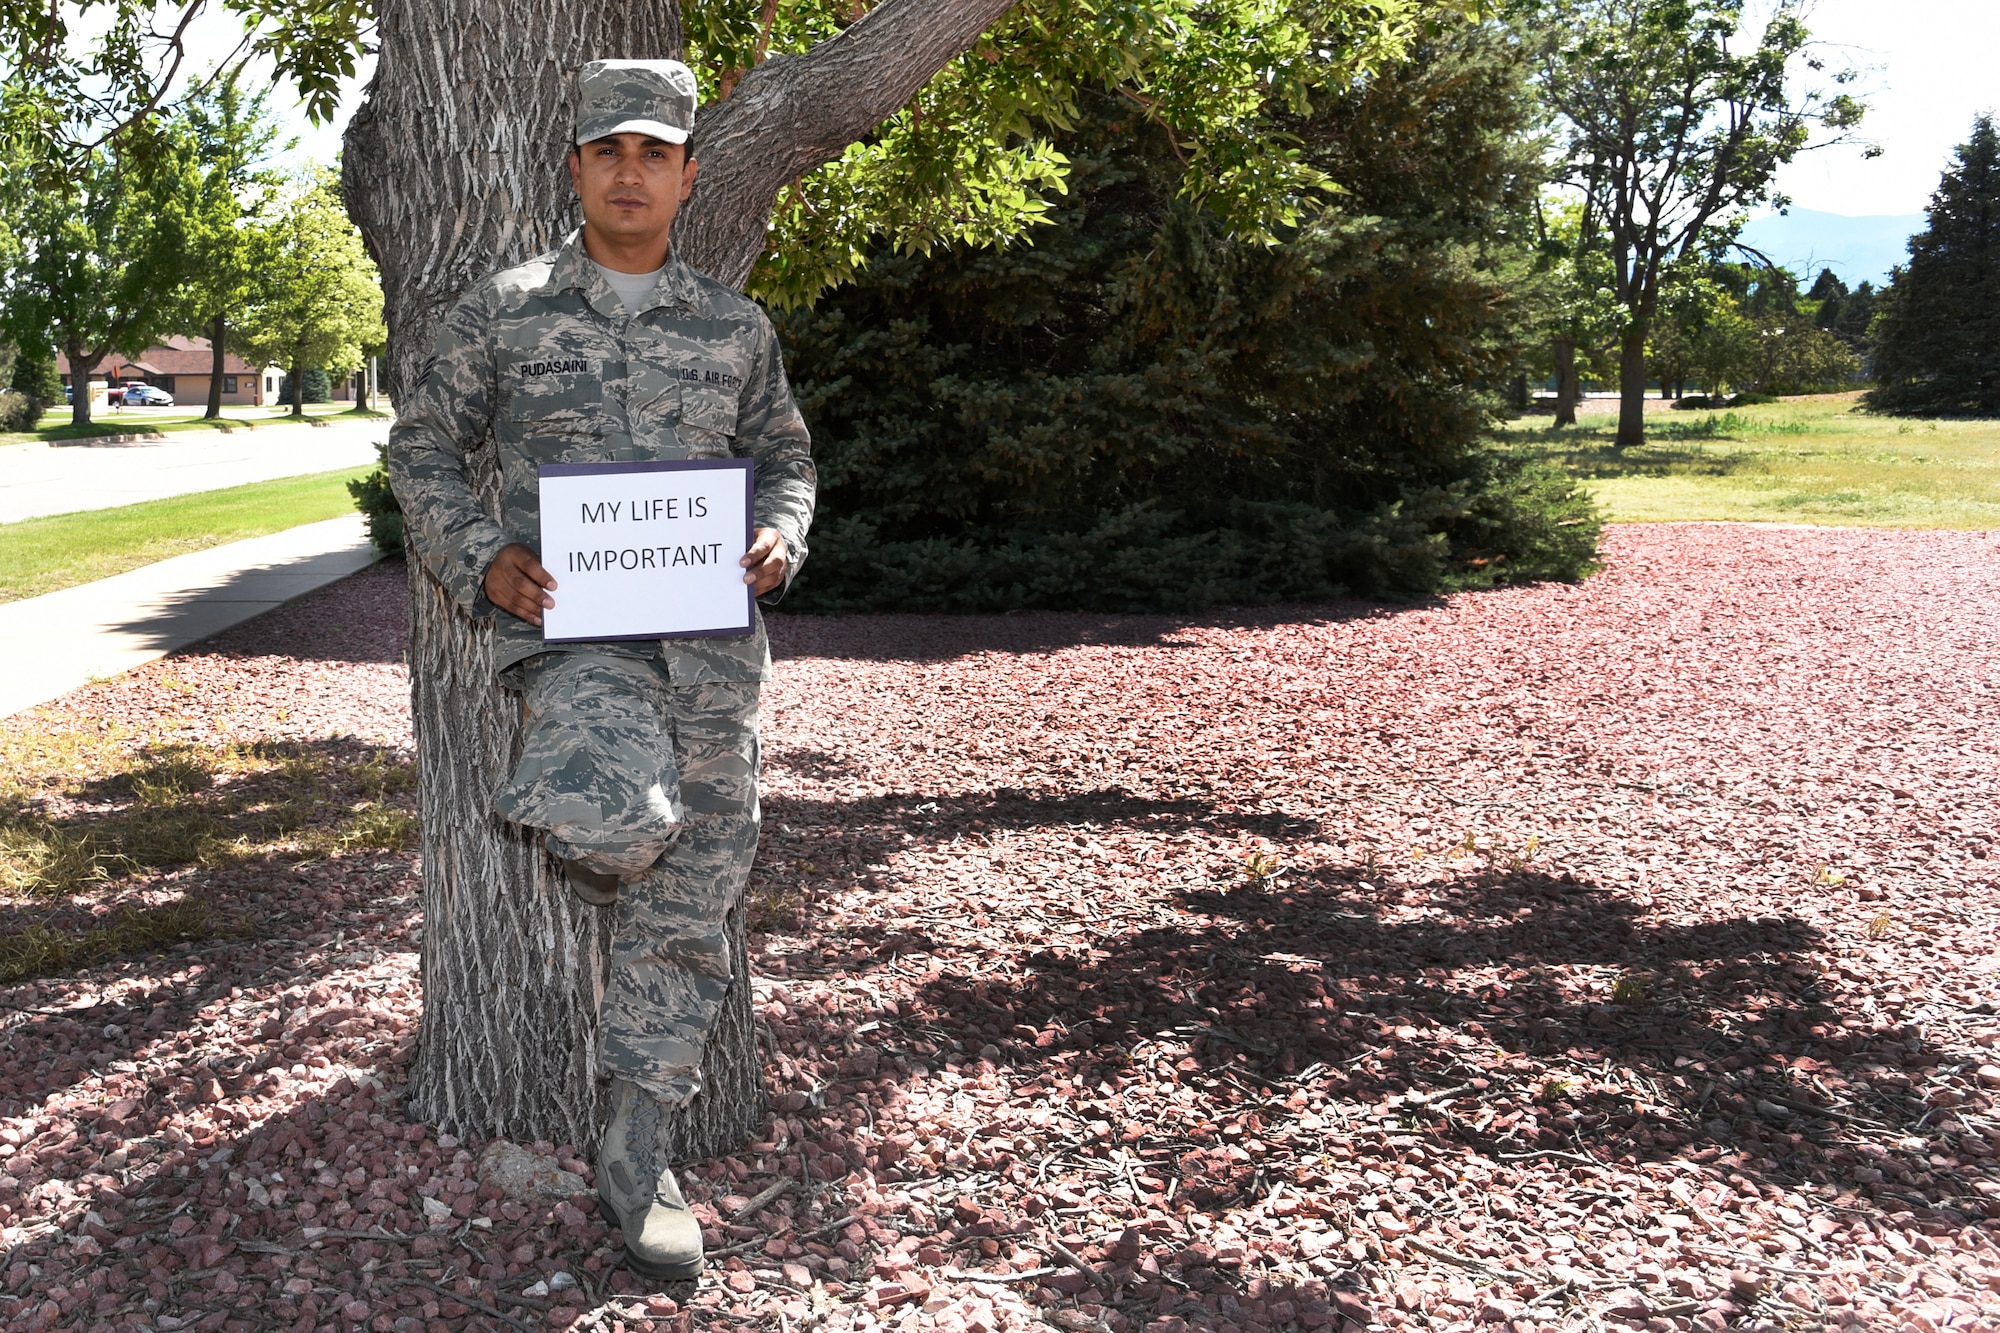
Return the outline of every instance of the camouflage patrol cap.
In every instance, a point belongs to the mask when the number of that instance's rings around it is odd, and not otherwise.
[[[579,73],[579,96],[574,143],[583,144],[622,133],[640,133],[674,144],[686,143],[692,129],[697,100],[697,84],[691,68],[678,60],[605,60],[586,63]]]

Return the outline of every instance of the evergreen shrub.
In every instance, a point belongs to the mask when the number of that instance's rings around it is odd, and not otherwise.
[[[303,371],[300,379],[302,404],[317,404],[332,401],[332,381],[325,369],[309,368]],[[292,400],[292,389],[291,376],[287,374],[281,377],[277,401],[280,405],[289,404]]]
[[[348,482],[347,487],[365,521],[371,542],[385,558],[401,558],[405,553],[405,522],[403,513],[391,487],[386,469],[386,444],[377,444],[378,468],[362,477]]]
[[[29,395],[11,389],[0,392],[0,431],[13,432],[24,432],[33,430],[38,423],[43,411],[42,405]]]
[[[24,403],[10,410],[21,415],[26,424],[6,427],[15,430],[32,430],[47,409],[64,401],[64,389],[54,353],[50,348],[31,345],[18,348],[12,364],[9,382],[9,390],[23,399]]]
[[[1519,56],[1493,34],[1469,26],[1294,126],[1307,151],[1345,190],[1334,206],[1275,248],[1239,243],[1179,196],[1183,167],[1169,138],[1117,96],[1092,96],[1058,144],[1072,163],[1068,193],[1029,246],[876,256],[858,281],[776,319],[821,470],[813,551],[787,605],[808,610],[1176,609],[1357,594],[1412,595],[1513,579],[1580,578],[1594,567],[1600,519],[1567,477],[1503,460],[1481,444],[1495,402],[1480,386],[1507,383],[1523,340],[1511,287],[1535,187]]]

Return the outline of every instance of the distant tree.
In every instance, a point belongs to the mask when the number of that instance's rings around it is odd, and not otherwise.
[[[1756,321],[1746,370],[1747,384],[1757,392],[1769,394],[1793,394],[1832,391],[1852,386],[1860,378],[1861,360],[1840,339],[1810,323],[1801,312],[1788,317],[1767,318]]]
[[[1831,269],[1823,269],[1808,294],[1808,299],[1818,303],[1812,317],[1815,326],[1840,340],[1847,348],[1865,361],[1871,355],[1872,345],[1868,332],[1875,308],[1877,293],[1872,282],[1864,280],[1851,290]]]
[[[90,375],[111,354],[135,356],[173,326],[192,259],[188,245],[198,177],[191,157],[173,135],[134,135],[112,147],[89,150],[62,171],[31,163],[7,172],[3,189],[17,246],[6,284],[4,317],[9,332],[22,345],[53,343],[69,359],[75,425],[91,423]]]
[[[1735,301],[1705,262],[1676,265],[1664,281],[1655,319],[1649,331],[1648,351],[1650,374],[1661,384],[1663,397],[1680,398],[1690,381],[1710,388],[1707,377],[1721,373],[1729,354],[1724,350],[1734,329],[1719,328],[1717,322],[1737,319]],[[1726,373],[1733,376],[1736,366],[1729,363]]]
[[[1696,381],[1713,397],[1730,388],[1768,394],[1796,394],[1841,388],[1857,380],[1861,362],[1845,343],[1813,323],[1824,302],[1837,299],[1837,277],[1814,284],[1821,297],[1800,296],[1796,277],[1786,270],[1761,264],[1723,262],[1713,257],[1727,247],[1720,236],[1706,262],[1678,265],[1665,285],[1648,346],[1650,371],[1670,390]]]
[[[1899,415],[1986,416],[2000,414],[2000,135],[1990,114],[1976,119],[1970,139],[1958,148],[1956,163],[1946,171],[1929,205],[1927,228],[1909,241],[1909,263],[1898,267],[1879,299],[1879,311],[1872,326],[1877,386],[1867,397],[1870,408]]]
[[[332,379],[325,370],[317,367],[308,367],[303,372],[296,397],[304,404],[317,404],[329,402],[332,396]],[[292,375],[288,373],[281,379],[278,397],[280,401],[290,401],[294,396]]]
[[[1609,290],[1609,273],[1603,254],[1583,241],[1583,204],[1556,196],[1539,201],[1535,216],[1538,260],[1535,266],[1535,279],[1524,291],[1547,342],[1531,351],[1527,361],[1540,373],[1552,373],[1555,383],[1555,426],[1574,425],[1582,395],[1582,370],[1589,369],[1594,376],[1604,371],[1604,350],[1616,342],[1619,309]]]
[[[1773,0],[1762,33],[1749,43],[1738,42],[1745,0],[1519,0],[1518,8],[1542,41],[1541,91],[1557,127],[1560,176],[1583,195],[1582,243],[1602,250],[1623,316],[1619,342],[1620,416],[1616,439],[1622,445],[1643,443],[1648,340],[1668,270],[1701,248],[1713,221],[1768,197],[1775,171],[1808,145],[1815,127],[1841,135],[1858,123],[1863,107],[1849,95],[1799,87],[1799,66],[1818,67],[1808,56],[1804,0]]]
[[[1807,294],[1808,299],[1818,302],[1822,311],[1829,301],[1837,302],[1849,295],[1849,289],[1832,269],[1823,267]]]
[[[309,369],[349,370],[361,364],[365,347],[382,342],[383,299],[374,267],[339,198],[337,175],[323,168],[307,177],[256,232],[251,248],[255,278],[249,301],[230,334],[232,346],[255,365],[284,365],[288,370],[287,394],[294,416],[303,416],[305,380]]]
[[[184,331],[205,335],[213,351],[205,418],[218,419],[221,412],[229,317],[250,298],[255,274],[254,216],[263,194],[276,184],[276,177],[262,166],[277,138],[263,93],[245,94],[238,73],[231,72],[191,98],[165,131],[181,140],[198,165],[199,181],[189,223],[190,261],[180,321]]]
[[[1720,294],[1706,311],[1690,342],[1689,367],[1696,381],[1711,400],[1719,397],[1728,389],[1745,387],[1749,378],[1757,326],[1745,315],[1738,298],[1725,292]]]

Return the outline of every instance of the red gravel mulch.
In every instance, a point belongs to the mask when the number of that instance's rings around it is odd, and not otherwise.
[[[585,1195],[523,1202],[482,1181],[478,1145],[431,1137],[399,1112],[401,1070],[418,1012],[413,858],[375,853],[233,871],[214,885],[259,931],[0,993],[0,1321],[12,1328],[897,1328],[967,1331],[1408,1328],[2000,1329],[2000,960],[1997,945],[2000,536],[1672,524],[1612,529],[1605,572],[1584,586],[1509,589],[1394,609],[1352,603],[1184,618],[1088,616],[774,618],[780,677],[767,695],[766,840],[755,883],[757,995],[774,1044],[767,1139],[691,1174],[717,1265],[699,1288],[651,1294],[624,1272]],[[108,715],[190,740],[346,735],[406,746],[399,570],[377,570],[13,726],[88,725]],[[530,1148],[587,1177],[568,1147]]]

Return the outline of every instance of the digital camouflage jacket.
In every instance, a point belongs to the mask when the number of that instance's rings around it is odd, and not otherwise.
[[[515,541],[540,550],[539,465],[545,463],[645,461],[746,456],[755,460],[754,524],[778,530],[792,553],[786,584],[804,559],[817,486],[809,436],[792,396],[770,321],[756,303],[671,258],[644,309],[631,315],[586,256],[579,231],[552,253],[488,277],[469,292],[444,321],[432,358],[401,403],[389,436],[388,470],[417,555],[471,617],[496,619],[495,666],[501,672],[544,649],[540,629],[495,607],[483,594],[484,575],[501,549]],[[771,666],[761,612],[752,635],[590,645],[593,651],[662,657],[674,684],[768,679]],[[497,517],[482,503],[467,474],[467,454],[495,447],[500,474]]]

